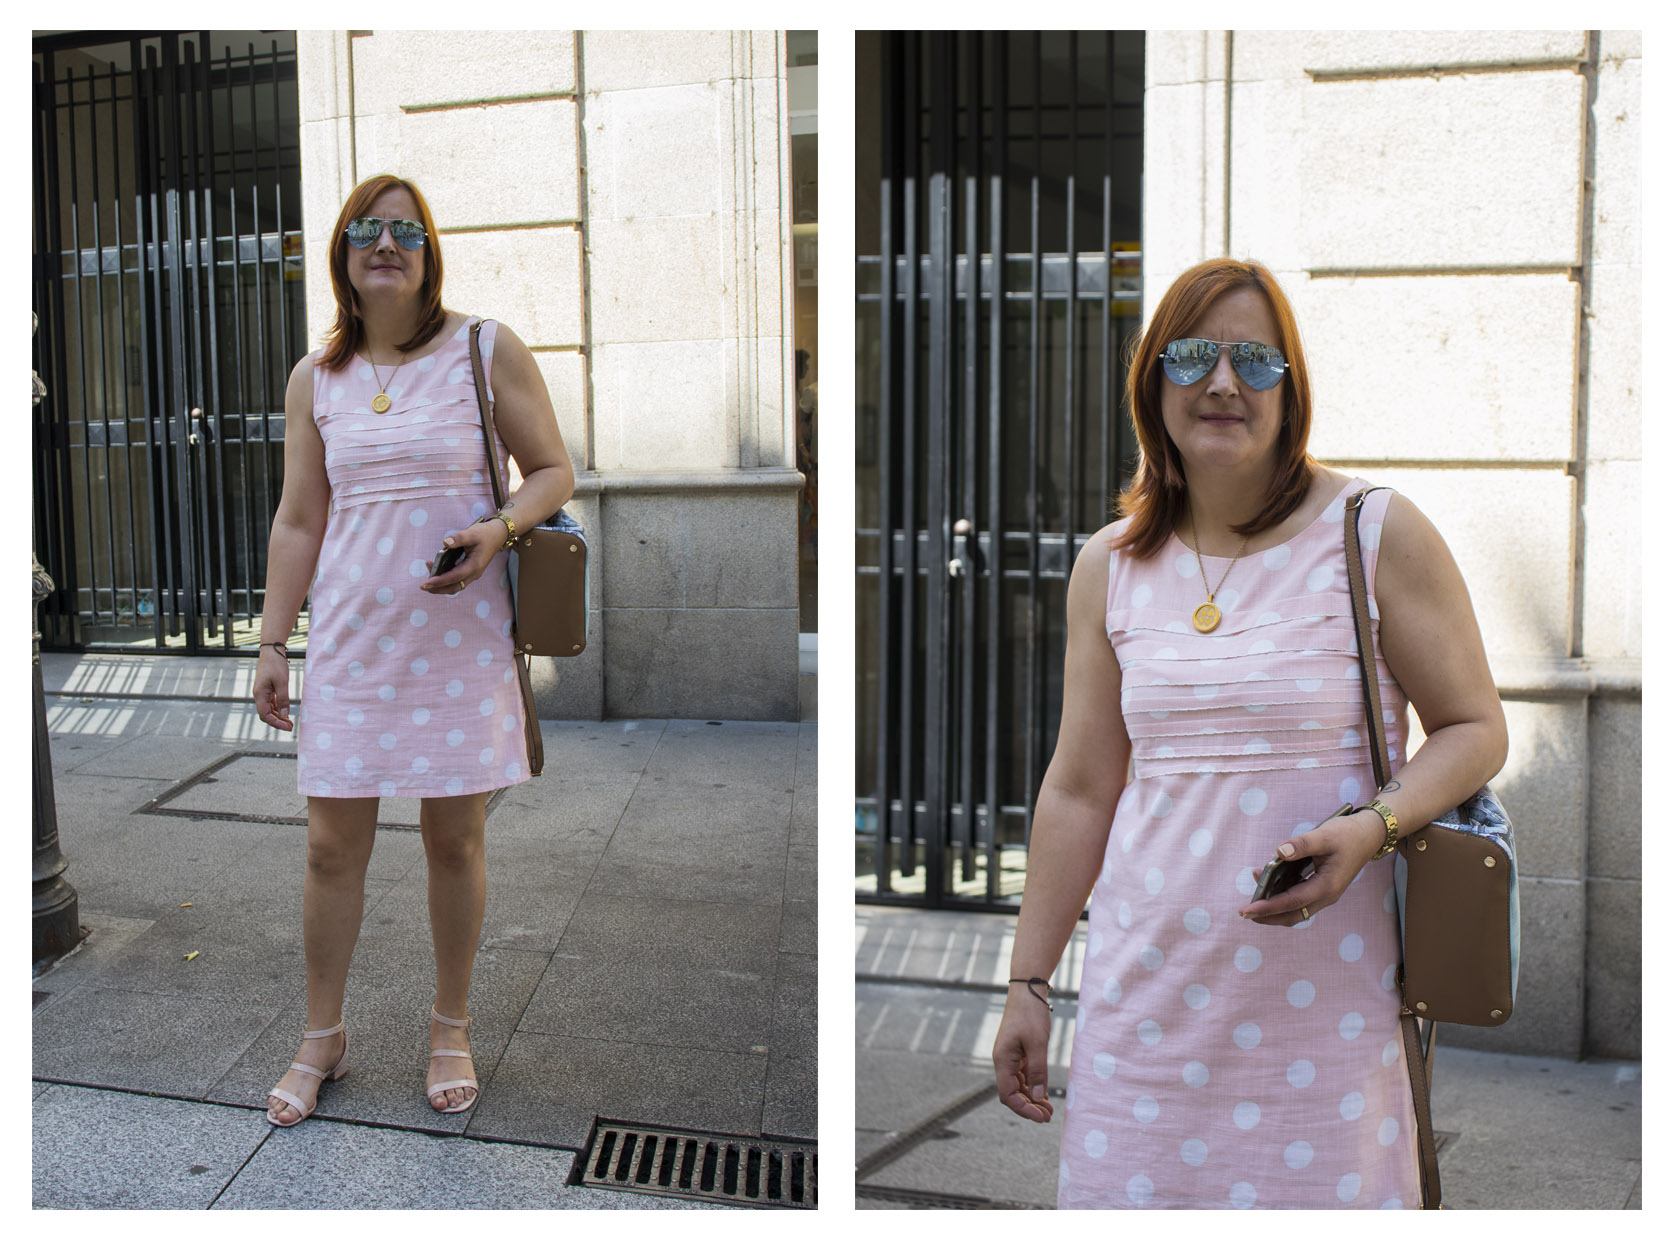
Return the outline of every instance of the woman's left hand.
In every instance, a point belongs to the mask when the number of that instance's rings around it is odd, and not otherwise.
[[[467,548],[466,558],[439,576],[425,578],[421,583],[421,588],[434,594],[447,595],[458,593],[487,572],[494,558],[504,546],[507,535],[507,526],[501,520],[489,520],[468,525],[443,540],[443,548],[459,545]]]
[[[1240,910],[1241,916],[1263,925],[1293,926],[1305,919],[1302,909],[1311,918],[1336,902],[1383,842],[1386,829],[1382,818],[1370,809],[1353,814],[1337,817],[1303,834],[1292,837],[1281,844],[1275,855],[1285,858],[1313,857],[1315,870],[1309,878],[1269,899],[1254,901]],[[1376,843],[1371,820],[1377,819]],[[1260,876],[1260,868],[1253,870],[1253,876]]]

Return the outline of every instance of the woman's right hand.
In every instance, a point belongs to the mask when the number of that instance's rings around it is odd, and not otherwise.
[[[997,1092],[1001,1102],[1023,1118],[1039,1123],[1049,1122],[1053,1114],[1052,1104],[1047,1095],[1047,1054],[1050,1029],[1050,1012],[1044,1004],[1021,984],[1014,984],[1010,990],[993,1049]]]
[[[253,690],[253,698],[258,715],[264,722],[277,729],[291,731],[294,725],[289,715],[289,660],[272,646],[263,647],[259,655]]]

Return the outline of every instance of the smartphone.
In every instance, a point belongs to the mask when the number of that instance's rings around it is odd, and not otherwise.
[[[440,550],[432,563],[429,575],[433,578],[446,573],[459,564],[466,556],[466,549],[462,544]]]
[[[1311,877],[1315,870],[1313,858],[1304,857],[1287,860],[1277,856],[1266,864],[1258,877],[1252,900],[1264,900],[1278,895]],[[1345,802],[1319,826],[1335,817],[1354,812],[1353,804]]]
[[[1313,875],[1314,871],[1313,857],[1304,857],[1289,860],[1276,858],[1268,862],[1258,878],[1252,901],[1269,899],[1282,893]]]

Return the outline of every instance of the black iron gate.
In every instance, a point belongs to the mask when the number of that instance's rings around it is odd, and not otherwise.
[[[858,41],[857,891],[862,900],[1010,907],[1020,894],[1031,807],[1057,733],[1064,641],[1064,593],[1076,549],[1110,517],[1109,502],[1136,450],[1120,405],[1124,345],[1138,327],[1143,34],[1114,32],[861,34]]]
[[[301,239],[300,157],[295,42],[291,34],[92,32],[37,38],[34,47],[33,298],[41,323],[35,363],[50,389],[33,426],[34,534],[39,556],[58,586],[41,611],[43,647],[254,652],[264,591],[266,542],[283,472],[283,395],[290,367],[306,349]]]

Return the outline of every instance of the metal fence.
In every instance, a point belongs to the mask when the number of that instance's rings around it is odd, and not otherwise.
[[[41,613],[43,643],[49,647],[190,651],[253,649],[262,604],[267,534],[278,498],[283,458],[283,396],[290,367],[305,350],[296,63],[294,37],[215,32],[94,34],[37,38],[34,59],[34,301],[42,322],[35,361],[51,392],[37,413],[33,443],[35,538],[41,560],[59,586]]]
[[[857,888],[860,899],[1009,906],[1020,893],[1031,806],[1055,738],[1061,690],[1065,588],[1076,549],[1110,517],[1110,501],[1136,449],[1120,408],[1124,344],[1138,327],[1142,34],[969,32],[862,36],[857,87],[877,109],[876,131],[858,131],[858,687]]]

